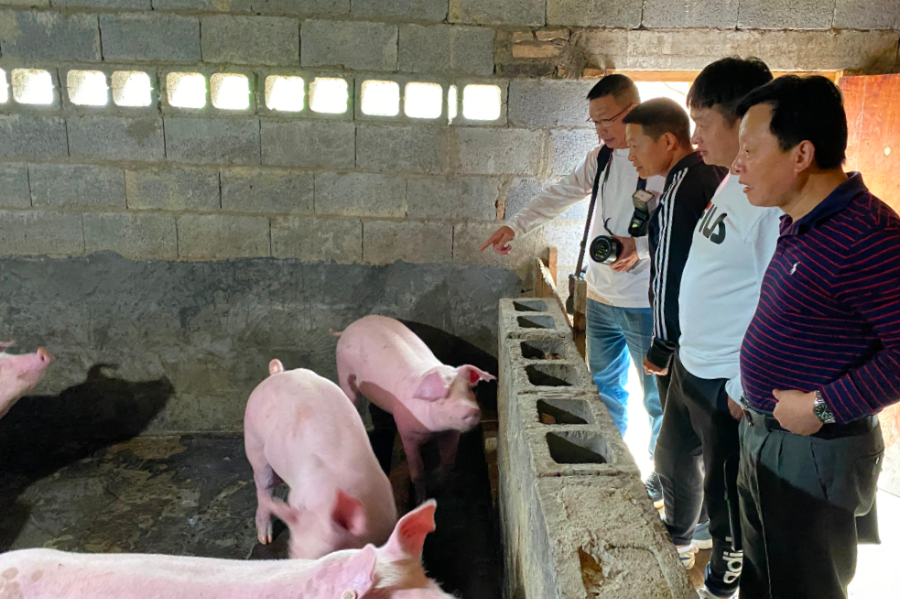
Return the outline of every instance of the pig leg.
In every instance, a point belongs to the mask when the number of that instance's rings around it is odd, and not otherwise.
[[[413,484],[416,496],[416,502],[421,503],[425,498],[424,464],[421,455],[421,445],[422,441],[417,437],[406,435],[401,431],[400,433],[402,442],[406,456],[411,480]]]
[[[275,487],[282,482],[281,478],[276,474],[265,458],[262,447],[255,451],[248,449],[247,454],[254,473],[254,481],[256,486],[258,505],[255,518],[258,534],[258,539],[261,544],[271,543],[273,539],[272,518],[272,513],[269,507],[270,503],[265,498],[271,499]]]
[[[439,480],[442,480],[454,469],[460,437],[459,431],[446,431],[439,436],[438,443],[440,458]]]

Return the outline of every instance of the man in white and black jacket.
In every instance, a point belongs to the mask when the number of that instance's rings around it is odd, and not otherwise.
[[[714,547],[700,594],[705,599],[731,597],[739,585],[743,558],[736,484],[740,452],[738,426],[742,413],[738,403],[742,394],[739,359],[742,340],[759,301],[760,285],[778,238],[780,209],[756,208],[749,203],[735,175],[730,175],[721,185],[694,231],[689,256],[682,272],[679,299],[680,341],[670,368],[671,378],[661,435],[655,457],[664,491],[667,527],[684,561],[692,561],[691,539],[705,500]],[[765,64],[755,59],[724,58],[709,65],[696,77],[686,99],[696,126],[693,139],[706,165],[731,166],[739,150],[738,134],[740,123],[734,110],[743,96],[773,79]]]

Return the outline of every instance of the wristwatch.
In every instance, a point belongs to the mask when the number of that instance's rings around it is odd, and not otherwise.
[[[813,411],[816,417],[825,424],[833,424],[836,420],[828,405],[824,400],[821,391],[815,390],[815,396],[814,407]]]

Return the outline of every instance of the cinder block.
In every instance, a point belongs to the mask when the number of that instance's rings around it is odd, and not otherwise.
[[[46,7],[50,6],[50,0],[0,0],[0,5],[6,6],[25,7]]]
[[[45,164],[29,165],[29,173],[33,206],[74,206],[85,207],[112,206],[126,208],[125,196],[124,173],[121,168],[79,165]]]
[[[227,118],[217,119],[207,118],[165,117],[166,150],[168,159],[179,162],[209,164],[258,164],[260,160],[260,127],[259,120],[254,118]]]
[[[546,310],[535,311],[516,305],[517,300],[504,298],[500,300],[500,321],[498,339],[502,341],[508,338],[519,338],[525,336],[532,336],[539,333],[551,336],[571,336],[571,330],[559,307],[554,302],[546,301]],[[583,379],[583,373],[578,376],[582,379],[573,379],[579,389],[591,388]],[[547,385],[531,385],[536,391],[548,391],[540,388]],[[511,372],[509,376],[518,376]]]
[[[177,217],[179,258],[202,260],[216,260],[270,256],[269,220],[265,217],[222,215],[182,215]]]
[[[274,258],[295,258],[309,262],[325,262],[332,261],[345,264],[362,262],[363,230],[362,221],[355,219],[335,219],[292,217],[274,217],[272,221],[272,253]]]
[[[151,10],[151,0],[53,0],[53,6],[56,8],[88,8],[111,9],[146,10]]]
[[[314,207],[314,182],[312,173],[299,173],[288,171],[236,168],[221,170],[222,210],[240,212],[282,214],[292,213],[303,214],[312,214]]]
[[[481,174],[490,175],[509,174],[534,175],[539,171],[542,159],[542,132],[523,129],[485,128],[469,128],[461,127],[456,130],[457,138],[457,151],[460,172],[467,174]]]
[[[586,97],[592,86],[591,82],[576,80],[512,80],[509,85],[508,120],[513,125],[531,127],[586,127],[589,114],[589,103]]]
[[[100,15],[100,27],[103,44],[103,55],[105,61],[155,61],[164,62],[195,63],[201,61],[200,27],[198,18],[166,14],[117,13]]]
[[[202,30],[202,53],[204,62],[261,65],[299,65],[300,31],[297,19],[279,17],[239,16],[204,16],[201,22]]]
[[[546,0],[450,0],[449,11],[449,22],[485,24],[502,24],[524,26],[541,26],[545,24]]]
[[[394,0],[387,2],[380,0],[353,0],[352,5],[352,14],[368,18],[381,18],[426,21],[444,21],[448,14],[449,0]]]
[[[68,144],[66,134],[66,124],[63,118],[55,117],[46,117],[27,114],[13,114],[0,117],[0,158],[48,159],[68,156]]]
[[[739,0],[645,0],[643,7],[643,25],[648,28],[707,28],[730,29],[736,28],[738,17]]]
[[[158,11],[167,10],[191,10],[209,12],[238,12],[238,3],[233,0],[224,3],[222,0],[152,0],[153,9]],[[249,0],[247,1],[249,10]]]
[[[547,25],[566,25],[584,27],[624,28],[632,29],[641,26],[642,3],[636,2],[598,2],[594,0],[547,0]]]
[[[220,187],[218,170],[209,168],[153,168],[155,169],[126,170],[125,178],[127,205],[129,209],[157,209],[177,211],[186,210],[198,210],[203,211],[218,210],[220,206]]]
[[[0,207],[27,208],[31,206],[31,201],[28,177],[28,170],[26,165],[6,164],[0,164]]]
[[[553,337],[539,331],[502,342],[507,345],[511,365],[522,366],[536,364],[553,364],[559,361],[574,363],[582,359],[571,337],[565,336]],[[548,310],[548,305],[556,301],[551,298],[521,298],[512,300],[513,308],[526,314],[531,313],[538,315]],[[586,422],[586,424],[593,424],[597,420]]]
[[[517,368],[510,375],[518,393],[555,392],[567,394],[576,391],[589,391],[594,388],[593,381],[582,360],[574,361],[551,361],[534,364],[521,365]],[[558,308],[552,312],[516,312],[515,322],[519,329],[527,330],[527,326],[542,329],[541,325],[561,320]],[[510,333],[516,340],[515,333]]]
[[[835,10],[833,28],[838,29],[859,29],[863,30],[880,29],[900,29],[900,8],[895,0],[871,0],[863,4],[855,0],[837,0]]]
[[[406,191],[406,181],[402,178],[385,175],[362,173],[337,174],[329,173],[317,173],[315,177],[316,194],[315,199],[315,210],[317,214],[380,217],[404,218],[407,212]]]
[[[263,121],[261,125],[262,164],[284,166],[315,167],[334,169],[352,169],[355,165],[355,155],[356,131],[354,123],[334,120],[308,121],[297,120],[288,122]]]
[[[16,58],[32,60],[101,61],[100,46],[100,38],[97,16],[89,14],[76,14],[66,15],[56,12],[0,11],[0,43],[4,58]]]
[[[452,254],[452,228],[451,224],[410,222],[376,221],[363,223],[363,258],[365,262],[375,264],[389,264],[399,260],[411,263],[437,263],[450,262]]]
[[[490,28],[443,25],[426,26],[414,24],[400,25],[399,34],[399,67],[401,71],[428,73],[441,71],[480,75],[491,75],[494,70],[494,31]]]
[[[555,573],[550,579],[556,587],[545,596],[574,597],[594,597],[600,599],[615,599],[625,597],[640,597],[650,599],[689,599],[697,596],[661,520],[650,502],[638,476],[604,477],[584,476],[537,479],[534,506],[539,513],[546,541],[525,548],[523,553],[533,559],[531,568],[524,568],[527,579],[526,587],[545,583],[539,580],[550,572]]]
[[[505,190],[503,219],[508,221],[540,193],[554,183],[555,178],[544,182],[534,178],[515,178]],[[584,222],[587,217],[589,203],[586,199],[576,203],[555,220],[575,220]],[[576,241],[580,241],[580,235]]]
[[[496,205],[499,195],[499,179],[487,177],[472,177],[447,179],[435,177],[417,179],[409,179],[407,186],[408,217],[413,219],[460,220],[474,220],[491,221],[496,220]]]
[[[176,217],[170,214],[154,213],[155,214],[122,212],[123,213],[84,213],[83,218],[85,249],[87,254],[107,250],[116,252],[126,258],[141,260],[173,260],[178,258],[178,247],[176,229]]]
[[[603,425],[543,425],[526,429],[525,436],[535,474],[538,478],[549,477],[589,475],[600,476],[612,476],[628,474],[638,477],[640,473],[618,431],[609,419],[598,414]],[[535,415],[529,412],[537,412],[535,396],[520,396],[516,398],[519,403],[520,416],[527,414],[530,423]],[[566,399],[563,395],[548,395],[544,400]],[[598,397],[597,403],[602,407]],[[520,421],[520,426],[526,425]]]
[[[84,251],[84,243],[81,214],[36,210],[38,211],[0,211],[0,255],[15,256],[40,256],[61,257],[82,255]]]
[[[163,161],[165,157],[162,117],[142,117],[138,118],[107,116],[70,116],[67,121],[67,125],[70,153],[73,158],[79,158],[120,161]]]
[[[590,129],[576,129],[574,130],[555,130],[551,132],[551,139],[553,147],[553,173],[559,175],[566,175],[572,172],[579,163],[584,160],[587,154],[600,144],[596,132]]]
[[[361,169],[385,172],[402,172],[432,174],[439,174],[443,172],[446,159],[444,135],[447,127],[420,125],[361,124],[357,127],[356,144],[356,166]]]
[[[761,0],[741,0],[738,18],[738,27],[742,29],[829,29],[832,25],[835,13],[835,4],[831,2],[826,3],[819,0],[795,0],[776,2]]]
[[[301,28],[301,64],[306,67],[315,66],[342,66],[347,69],[393,71],[397,68],[397,44],[398,34],[396,25],[366,22],[316,20],[304,21]]]
[[[503,256],[496,253],[489,247],[483,251],[479,251],[481,247],[487,240],[503,223],[469,223],[457,224],[454,228],[454,245],[453,258],[455,263],[492,267],[513,270],[520,273],[530,272],[533,268],[534,261],[543,251],[545,247],[542,230],[537,231],[520,239],[516,239],[512,243],[513,248],[509,255]]]
[[[351,11],[350,0],[232,0],[232,12],[250,12],[266,14],[305,15],[303,16],[318,15],[347,14]]]

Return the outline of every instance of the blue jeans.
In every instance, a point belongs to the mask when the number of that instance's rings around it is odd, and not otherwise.
[[[587,307],[587,343],[588,365],[601,397],[620,433],[624,436],[627,428],[627,408],[628,394],[625,388],[627,381],[630,357],[634,362],[640,376],[644,397],[644,405],[650,418],[651,436],[649,451],[653,455],[663,416],[659,393],[654,375],[646,375],[641,364],[650,347],[653,328],[653,316],[650,308],[623,308],[610,306],[588,298]]]

